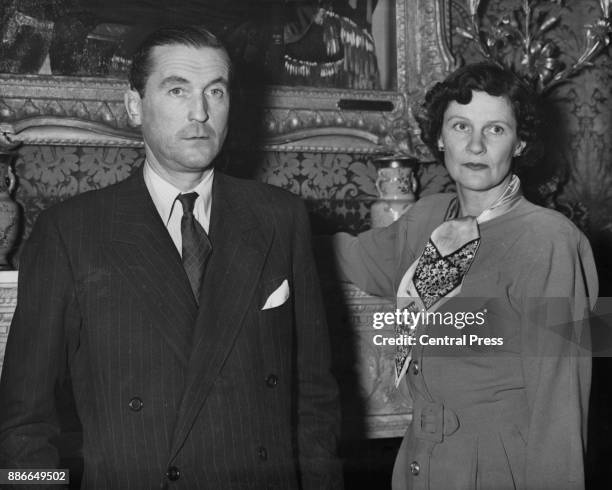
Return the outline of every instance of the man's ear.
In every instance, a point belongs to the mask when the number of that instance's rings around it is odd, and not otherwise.
[[[132,126],[141,126],[141,121],[142,101],[140,95],[137,91],[129,89],[124,95],[124,102],[128,115],[130,122]]]

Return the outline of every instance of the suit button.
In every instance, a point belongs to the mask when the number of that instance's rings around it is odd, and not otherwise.
[[[420,371],[420,369],[418,361],[413,361],[412,372],[413,370],[413,375],[418,375]]]
[[[419,474],[420,470],[420,466],[417,461],[413,461],[410,465],[410,470],[413,475],[416,476]]]
[[[128,405],[131,410],[136,412],[141,410],[143,406],[143,402],[140,398],[136,397],[134,397],[129,401]]]
[[[172,466],[167,469],[166,475],[167,477],[170,481],[177,481],[180,477],[180,473],[179,469],[175,466]]]
[[[266,377],[266,385],[271,388],[276,387],[278,383],[278,378],[276,375],[272,374],[271,374]]]
[[[258,455],[259,459],[263,461],[267,461],[268,457],[267,449],[265,447],[261,446],[258,449]]]

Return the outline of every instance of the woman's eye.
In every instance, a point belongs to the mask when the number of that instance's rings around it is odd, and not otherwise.
[[[177,87],[170,89],[169,93],[174,96],[179,96],[183,94],[183,89],[178,87]]]
[[[492,134],[496,135],[500,135],[504,134],[505,131],[503,127],[499,126],[491,126],[489,130]]]
[[[467,124],[463,122],[458,122],[452,125],[455,130],[462,131],[467,131],[469,128]]]

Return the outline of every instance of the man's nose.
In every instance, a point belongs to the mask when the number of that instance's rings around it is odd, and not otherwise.
[[[486,147],[483,135],[479,132],[474,131],[471,135],[469,140],[467,149],[472,153],[476,154],[480,154],[486,152]]]
[[[205,96],[195,96],[191,102],[189,117],[190,117],[190,120],[194,120],[200,122],[205,122],[209,119],[208,108],[208,104]]]

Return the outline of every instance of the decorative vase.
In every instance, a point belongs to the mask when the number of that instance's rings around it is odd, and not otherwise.
[[[418,163],[418,159],[402,155],[394,155],[380,158],[374,161],[378,175],[376,182],[376,187],[380,198],[374,202],[371,208],[371,226],[375,228],[388,226],[405,213],[416,200],[415,193],[417,189],[417,182],[414,172]]]
[[[11,164],[14,154],[11,152],[0,151],[0,270],[12,269],[8,260],[8,256],[17,239],[19,214],[19,205],[11,199],[11,194],[15,187],[16,183],[16,179]]]

